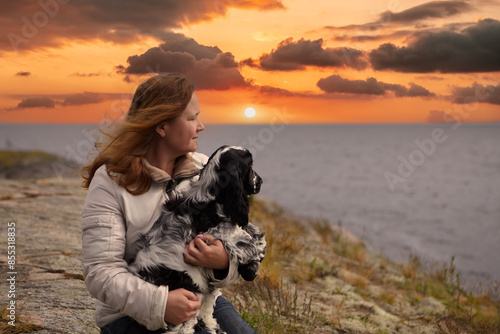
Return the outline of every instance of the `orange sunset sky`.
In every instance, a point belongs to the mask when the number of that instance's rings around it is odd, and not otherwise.
[[[370,0],[337,1],[333,0],[151,0],[143,1],[121,0],[18,0],[3,2],[0,17],[1,36],[0,49],[0,123],[98,123],[105,119],[115,119],[127,111],[132,95],[138,84],[155,72],[174,72],[186,74],[196,86],[204,123],[383,123],[470,122],[500,122],[500,1],[485,0],[437,1]],[[247,118],[244,112],[249,107],[256,109],[255,117]]]

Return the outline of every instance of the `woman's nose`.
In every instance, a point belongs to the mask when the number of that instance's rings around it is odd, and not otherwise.
[[[197,129],[198,132],[203,131],[205,128],[204,124],[200,121],[199,122]]]

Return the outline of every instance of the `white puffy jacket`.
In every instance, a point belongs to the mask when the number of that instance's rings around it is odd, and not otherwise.
[[[115,182],[107,173],[105,166],[101,166],[96,172],[89,187],[87,196],[83,209],[81,225],[82,231],[82,241],[83,263],[85,282],[91,295],[98,299],[96,314],[96,323],[101,328],[123,316],[130,316],[150,330],[165,329],[164,314],[168,296],[168,286],[159,287],[146,282],[130,273],[127,268],[127,261],[133,258],[134,249],[133,245],[139,234],[147,232],[159,216],[166,198],[165,186],[174,182],[176,191],[184,191],[189,185],[191,180],[198,179],[198,172],[208,159],[204,154],[192,153],[189,158],[183,157],[176,164],[173,179],[164,171],[150,165],[145,159],[144,163],[153,180],[151,188],[144,194],[135,196],[129,193]],[[230,259],[229,273],[223,280],[213,279],[216,287],[224,287],[234,282],[238,277],[238,264],[234,259]]]

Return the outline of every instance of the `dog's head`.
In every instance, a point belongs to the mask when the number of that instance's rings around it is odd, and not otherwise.
[[[259,193],[263,181],[259,175],[252,169],[253,163],[252,154],[245,148],[234,146],[223,146],[214,152],[201,172],[199,182],[203,183],[208,195],[224,206],[222,207],[226,215],[231,218],[231,221],[241,226],[248,224],[249,201],[250,195]]]

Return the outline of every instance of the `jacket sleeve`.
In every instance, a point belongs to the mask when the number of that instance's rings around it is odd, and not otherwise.
[[[209,273],[209,277],[211,281],[216,288],[222,288],[230,285],[234,283],[239,277],[238,266],[239,265],[237,257],[230,257],[230,263],[228,269],[224,270],[214,270],[210,269],[208,273]]]
[[[126,227],[119,205],[115,189],[115,184],[102,168],[96,172],[91,183],[84,206],[81,225],[82,231],[82,251],[85,282],[91,295],[121,313],[131,317],[151,330],[167,327],[164,321],[164,314],[167,301],[168,290],[166,286],[156,286],[143,280],[129,272],[124,258],[126,246]]]

